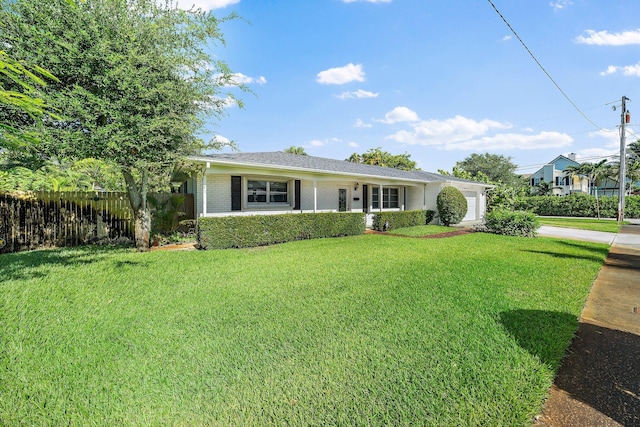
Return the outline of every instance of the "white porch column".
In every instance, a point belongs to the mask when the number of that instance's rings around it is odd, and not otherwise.
[[[406,187],[403,186],[402,189],[402,196],[401,211],[405,211],[406,197]]]
[[[205,217],[207,213],[207,171],[210,167],[210,163],[208,162],[207,161],[205,172],[204,170],[202,181],[202,212],[201,217]]]
[[[383,210],[383,186],[381,185],[379,185],[379,212],[382,212]]]
[[[314,208],[314,213],[318,212],[317,211],[317,181],[315,180],[313,181],[314,189],[314,199],[313,204]]]

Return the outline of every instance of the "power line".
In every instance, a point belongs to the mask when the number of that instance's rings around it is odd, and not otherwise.
[[[560,92],[573,107],[590,123],[595,127],[600,130],[604,131],[608,131],[598,125],[589,118],[572,100],[563,90],[542,65],[531,51],[526,44],[497,8],[491,0],[487,0],[496,12],[520,42],[525,49],[539,67],[556,87]]]
[[[615,152],[610,154],[595,156],[584,157],[576,158],[575,162],[581,163],[586,162],[592,160],[598,160],[608,158],[612,158],[619,157],[619,153]],[[519,167],[516,168],[516,171],[519,171],[533,169],[538,169],[550,163],[542,163],[540,164],[536,164]]]

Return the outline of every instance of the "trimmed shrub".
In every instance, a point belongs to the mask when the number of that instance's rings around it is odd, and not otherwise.
[[[535,237],[540,226],[538,219],[534,213],[523,211],[515,211],[503,209],[497,209],[485,215],[485,225],[488,231],[493,233],[512,236]]]
[[[441,222],[446,226],[459,223],[463,219],[467,212],[468,205],[466,199],[460,190],[451,186],[447,186],[442,189],[438,195],[436,200],[439,217]]]
[[[297,214],[239,216],[199,218],[198,223],[198,243],[200,248],[207,249],[242,248],[268,245],[297,240],[357,235],[365,232],[365,216],[361,213],[303,213]]]
[[[431,223],[435,217],[436,212],[432,210],[426,210],[425,213],[425,224],[427,225]]]
[[[398,228],[429,224],[427,220],[428,212],[432,212],[434,211],[414,210],[410,211],[390,212],[384,212],[378,213],[373,216],[373,220],[372,229],[379,231],[386,231]],[[434,217],[431,214],[431,219]]]

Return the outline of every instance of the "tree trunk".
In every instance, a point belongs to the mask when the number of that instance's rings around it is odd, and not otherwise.
[[[126,168],[122,170],[125,180],[127,192],[131,207],[134,213],[134,224],[135,242],[137,250],[143,252],[149,250],[150,246],[151,220],[151,213],[147,203],[147,170],[141,170],[142,177],[140,189],[137,184],[131,170]]]

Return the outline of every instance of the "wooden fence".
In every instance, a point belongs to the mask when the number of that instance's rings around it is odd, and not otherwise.
[[[51,247],[76,246],[97,243],[111,243],[130,242],[134,236],[133,214],[126,193],[100,192],[19,192],[21,193],[0,194],[0,253],[11,252]],[[185,202],[180,210],[185,213],[180,219],[193,219],[193,195],[183,194]],[[152,195],[156,200],[168,199],[172,194],[157,193]]]

